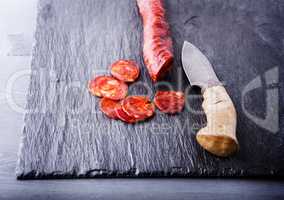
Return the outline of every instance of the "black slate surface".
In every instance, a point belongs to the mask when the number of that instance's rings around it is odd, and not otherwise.
[[[98,106],[99,99],[90,95],[86,87],[88,80],[95,75],[108,73],[110,64],[120,58],[135,59],[141,66],[142,74],[138,82],[130,86],[130,94],[147,94],[152,96],[155,90],[164,85],[152,85],[142,60],[142,26],[140,17],[134,0],[40,0],[37,23],[36,42],[33,53],[32,70],[24,128],[16,174],[19,179],[32,178],[51,178],[125,176],[141,177],[146,176],[227,176],[284,175],[284,143],[282,102],[284,51],[284,2],[280,0],[180,0],[176,1],[164,0],[173,37],[175,58],[174,68],[164,83],[169,83],[173,88],[187,91],[188,107],[181,115],[169,116],[158,112],[150,122],[133,125],[128,125],[119,121],[110,120],[100,113]],[[218,75],[224,82],[236,106],[238,114],[238,136],[241,150],[234,157],[223,159],[212,156],[199,147],[195,140],[195,135],[198,129],[207,123],[204,114],[199,112],[201,104],[200,92],[196,89],[190,88],[181,67],[180,56],[183,40],[191,41],[205,53],[213,64]]]

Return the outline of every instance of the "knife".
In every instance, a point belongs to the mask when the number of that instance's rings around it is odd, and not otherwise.
[[[207,151],[217,156],[226,157],[231,155],[236,152],[239,148],[238,142],[236,136],[236,131],[237,117],[236,110],[232,101],[226,90],[217,77],[212,66],[204,54],[195,46],[189,42],[185,41],[183,45],[182,54],[182,64],[185,72],[190,82],[191,86],[196,86],[200,87],[204,99],[202,104],[207,120],[207,125],[198,131],[196,138],[199,144]]]

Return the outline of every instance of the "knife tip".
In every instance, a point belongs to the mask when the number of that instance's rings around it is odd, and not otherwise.
[[[191,43],[185,40],[184,39],[183,46],[190,45]]]
[[[184,57],[184,53],[186,48],[187,47],[191,44],[189,42],[185,40],[183,43],[182,50],[182,61]]]

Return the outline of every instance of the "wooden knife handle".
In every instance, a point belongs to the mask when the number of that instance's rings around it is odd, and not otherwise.
[[[236,116],[236,111],[233,103],[227,92],[223,86],[213,86],[204,90],[203,94],[204,100],[202,106],[205,112],[207,119],[207,126],[203,128],[198,132],[196,137],[199,144],[205,149],[209,152],[215,155],[222,157],[226,157],[236,152],[239,148],[238,142],[236,136],[236,125],[237,121]]]

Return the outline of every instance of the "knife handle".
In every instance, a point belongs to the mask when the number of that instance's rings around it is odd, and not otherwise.
[[[197,134],[196,138],[198,142],[204,149],[213,154],[222,157],[226,157],[231,155],[236,152],[239,148],[238,142],[236,136],[236,130],[237,116],[235,108],[233,103],[230,97],[227,92],[223,86],[215,86],[204,89],[203,94],[204,102],[203,100],[202,106],[205,112],[207,120],[207,126],[201,129]]]

